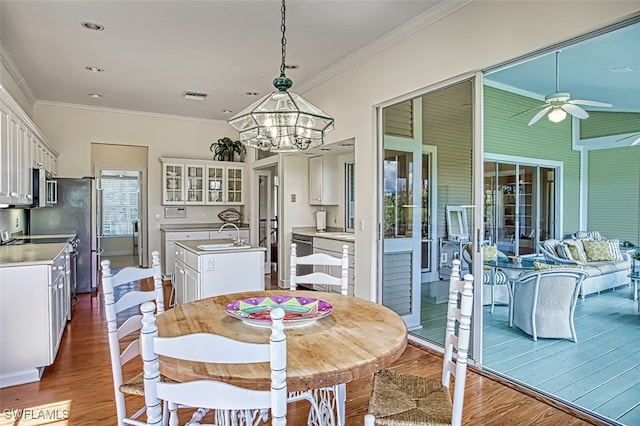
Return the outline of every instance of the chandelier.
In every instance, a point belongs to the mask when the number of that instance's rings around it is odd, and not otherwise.
[[[324,135],[333,129],[334,119],[296,93],[287,92],[294,82],[285,76],[286,41],[285,34],[286,29],[285,22],[286,9],[284,0],[281,7],[281,28],[282,36],[281,43],[282,59],[280,69],[280,76],[274,79],[273,84],[277,90],[255,102],[227,121],[239,132],[240,141],[246,145],[260,149],[275,152],[289,152],[303,150],[323,144]]]

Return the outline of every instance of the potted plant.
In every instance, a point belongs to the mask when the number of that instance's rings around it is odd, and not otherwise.
[[[246,149],[244,145],[238,140],[234,141],[228,137],[224,137],[211,144],[210,149],[214,154],[214,159],[221,161],[234,161],[234,155],[236,154],[241,155],[246,153]]]

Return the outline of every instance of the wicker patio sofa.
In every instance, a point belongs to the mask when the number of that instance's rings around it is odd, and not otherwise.
[[[540,251],[547,260],[561,264],[580,266],[589,276],[583,280],[579,295],[583,300],[587,295],[629,284],[630,280],[628,276],[631,264],[631,260],[628,254],[620,252],[618,239],[607,240],[596,231],[581,231],[572,235],[572,238],[562,240],[550,239],[540,242],[538,246]],[[607,247],[609,252],[605,254]],[[586,255],[591,253],[591,257]]]

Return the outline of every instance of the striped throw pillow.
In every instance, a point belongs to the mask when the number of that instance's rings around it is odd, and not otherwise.
[[[556,252],[558,256],[559,257],[563,259],[571,260],[575,260],[574,259],[571,254],[571,252],[568,245],[564,243],[559,243],[556,248]]]

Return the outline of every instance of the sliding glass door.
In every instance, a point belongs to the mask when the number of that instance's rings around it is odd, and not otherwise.
[[[499,250],[508,255],[526,255],[536,253],[537,243],[548,238],[554,238],[558,233],[556,221],[557,214],[556,210],[558,196],[555,183],[557,173],[555,168],[539,165],[529,165],[518,162],[498,161],[485,161],[484,176],[484,194],[485,230],[484,239],[486,243],[496,243]]]

